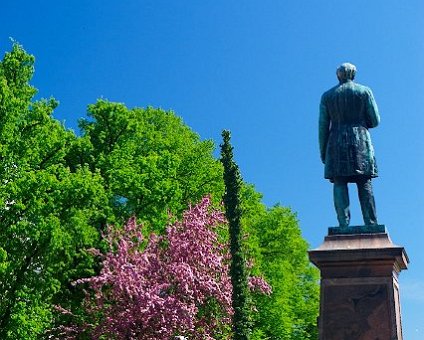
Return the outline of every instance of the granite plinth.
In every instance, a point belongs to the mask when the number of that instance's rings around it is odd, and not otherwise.
[[[402,334],[398,275],[402,269],[406,269],[409,261],[404,248],[394,244],[385,230],[380,227],[376,232],[351,233],[343,233],[339,231],[326,236],[323,244],[314,250],[309,251],[309,258],[321,271],[321,297],[319,322],[320,340],[402,340]]]

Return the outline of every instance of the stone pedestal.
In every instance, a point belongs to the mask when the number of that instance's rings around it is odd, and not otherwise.
[[[402,269],[406,269],[409,261],[404,248],[394,245],[385,230],[384,226],[369,227],[329,228],[329,235],[325,237],[324,243],[316,249],[309,251],[309,259],[321,270],[321,296],[319,324],[320,340],[402,340],[402,334],[398,276]]]

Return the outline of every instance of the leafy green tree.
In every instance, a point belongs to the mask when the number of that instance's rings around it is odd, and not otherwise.
[[[242,179],[237,165],[233,159],[233,149],[230,143],[230,132],[226,130],[222,131],[223,143],[221,146],[221,160],[224,167],[224,181],[226,189],[224,196],[224,203],[227,219],[229,224],[230,246],[231,259],[230,268],[230,276],[233,287],[232,298],[232,306],[234,311],[232,325],[234,334],[233,338],[237,340],[242,340],[249,339],[251,331],[250,319],[249,318],[250,311],[247,278],[246,264],[243,252],[242,240],[243,234],[241,227],[242,212],[241,205],[241,197]]]
[[[50,116],[57,104],[54,99],[33,101],[36,90],[29,82],[33,74],[34,57],[26,53],[20,45],[14,44],[11,52],[6,53],[0,65],[0,243],[0,339],[37,339],[51,322],[51,304],[67,291],[66,285],[74,278],[90,274],[90,256],[82,250],[92,246],[98,238],[96,225],[105,215],[106,196],[103,189],[102,178],[85,167],[79,167],[71,171],[65,164],[64,158],[75,136]]]
[[[263,276],[272,287],[272,295],[264,295],[254,294],[252,298],[258,312],[253,313],[253,330],[252,339],[274,339],[295,340],[318,339],[317,322],[319,299],[318,271],[310,265],[307,256],[308,245],[302,237],[296,216],[289,208],[277,205],[271,208],[266,208],[261,201],[261,195],[250,185],[245,185],[242,190],[243,226],[247,234],[245,245],[248,256],[254,260],[252,274]]]
[[[109,198],[109,204],[113,209],[117,222],[121,223],[132,215],[140,216],[146,226],[158,231],[166,224],[170,212],[178,216],[183,212],[188,203],[198,202],[205,194],[211,194],[216,204],[221,199],[223,191],[222,166],[213,156],[214,145],[213,141],[200,141],[200,137],[184,124],[181,119],[172,112],[149,107],[145,109],[139,108],[129,109],[123,104],[100,100],[95,104],[88,106],[88,118],[80,121],[82,136],[69,157],[69,162],[72,166],[88,164],[92,171],[98,170],[103,178]]]

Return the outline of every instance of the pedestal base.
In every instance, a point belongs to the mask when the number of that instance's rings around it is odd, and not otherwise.
[[[393,244],[387,233],[383,232],[358,234],[346,234],[332,232],[320,247],[309,252],[310,260],[321,270],[321,297],[319,322],[320,340],[402,340],[402,333],[399,292],[398,275],[401,270],[407,268],[408,259],[404,249]]]

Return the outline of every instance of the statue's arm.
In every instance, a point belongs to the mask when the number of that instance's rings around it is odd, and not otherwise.
[[[323,163],[325,163],[325,160],[327,144],[329,135],[330,119],[325,102],[324,97],[322,97],[321,100],[320,104],[319,125],[319,138],[320,156]]]
[[[367,110],[367,126],[368,128],[372,128],[377,127],[380,121],[380,117],[377,105],[373,95],[372,91],[368,89],[366,98]]]

